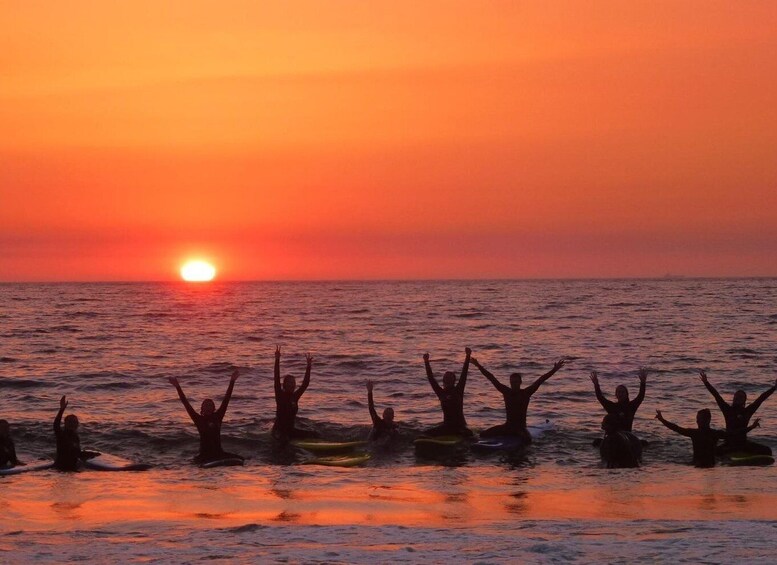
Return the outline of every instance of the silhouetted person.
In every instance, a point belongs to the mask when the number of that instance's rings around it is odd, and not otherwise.
[[[13,440],[10,434],[10,426],[7,420],[3,419],[0,419],[0,468],[24,465],[17,457]]]
[[[239,371],[235,370],[231,376],[228,387],[220,407],[216,411],[214,401],[208,398],[202,401],[199,415],[193,408],[186,397],[176,377],[169,377],[169,382],[175,387],[179,397],[188,414],[198,430],[200,443],[199,452],[195,459],[195,463],[202,464],[222,459],[243,458],[236,454],[225,452],[221,445],[221,426],[233,393],[234,385],[239,376]]]
[[[558,361],[549,372],[541,376],[528,387],[521,389],[522,375],[517,372],[510,375],[510,387],[501,383],[473,357],[472,362],[503,396],[505,405],[506,415],[505,423],[490,428],[480,433],[480,437],[484,438],[500,436],[514,436],[521,437],[526,444],[532,443],[532,439],[526,424],[528,406],[531,398],[541,385],[566,364],[565,360]]]
[[[293,439],[315,438],[319,436],[316,432],[296,427],[296,417],[299,409],[298,404],[300,399],[308,387],[310,382],[311,370],[313,358],[310,354],[306,354],[306,370],[301,386],[297,389],[295,376],[286,375],[281,385],[280,370],[280,363],[281,351],[280,347],[276,347],[274,373],[274,382],[276,405],[276,417],[272,431],[273,439],[283,442]]]
[[[693,449],[693,464],[697,467],[714,467],[718,441],[726,439],[727,435],[725,431],[714,429],[710,427],[711,417],[710,409],[703,409],[698,411],[696,419],[698,427],[696,429],[690,428],[683,428],[675,424],[664,419],[660,410],[656,410],[656,417],[663,425],[681,435],[691,438]],[[752,429],[759,426],[759,422],[757,418],[755,422],[749,429]]]
[[[80,438],[78,434],[79,422],[78,418],[72,414],[68,415],[64,420],[64,427],[61,425],[64,412],[68,404],[66,396],[63,396],[60,401],[60,408],[54,421],[53,428],[56,439],[56,443],[57,451],[53,467],[61,471],[74,471],[78,470],[79,462],[98,456],[100,453],[83,450],[81,449]]]
[[[725,443],[720,448],[720,453],[727,453],[741,450],[752,454],[771,455],[772,451],[770,447],[747,440],[747,434],[750,429],[748,425],[751,418],[765,400],[777,390],[777,382],[746,407],[747,396],[744,390],[737,390],[733,396],[732,405],[725,402],[714,386],[710,383],[704,371],[699,371],[700,379],[704,385],[715,399],[725,419],[727,436]]]
[[[645,394],[647,374],[647,370],[643,368],[639,370],[640,387],[637,396],[632,400],[629,399],[628,389],[623,385],[619,385],[615,391],[617,401],[615,402],[607,399],[603,394],[599,384],[597,372],[592,372],[590,378],[594,385],[595,393],[597,399],[604,408],[608,415],[614,415],[617,419],[612,421],[615,426],[620,430],[631,432],[635,415],[644,398]]]
[[[460,377],[457,384],[455,373],[450,371],[443,374],[443,387],[438,384],[431,367],[429,359],[429,353],[425,353],[423,357],[425,365],[427,377],[432,388],[440,402],[443,413],[443,423],[425,431],[424,434],[428,436],[457,435],[471,436],[472,432],[467,426],[463,411],[463,400],[471,354],[471,348],[465,348],[465,359]]]
[[[605,433],[600,445],[600,454],[608,469],[638,467],[641,461],[642,445],[638,438],[632,433],[621,429],[621,423],[618,416],[614,414],[607,414],[604,418],[601,426]]]
[[[385,408],[382,417],[379,416],[375,408],[373,396],[373,391],[374,385],[373,381],[368,380],[366,384],[368,395],[368,407],[373,425],[369,438],[371,441],[386,440],[396,437],[397,433],[396,423],[394,421],[394,410],[390,407]]]

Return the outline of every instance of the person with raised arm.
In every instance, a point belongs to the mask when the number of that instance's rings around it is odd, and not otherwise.
[[[738,451],[745,451],[749,453],[761,455],[772,455],[771,447],[747,440],[747,434],[752,428],[748,427],[749,421],[764,401],[777,390],[777,382],[763,393],[750,405],[746,405],[747,396],[744,390],[737,390],[733,396],[732,403],[728,404],[709,381],[705,371],[699,370],[699,377],[701,381],[714,398],[725,419],[727,436],[725,443],[720,446],[719,453],[727,453]]]
[[[320,436],[316,432],[296,427],[296,418],[299,408],[298,404],[300,399],[309,386],[313,359],[310,354],[306,354],[306,371],[301,385],[297,389],[295,376],[287,374],[281,383],[280,368],[281,348],[277,345],[275,353],[274,378],[274,385],[276,405],[276,416],[272,431],[272,437],[278,441],[286,442],[292,439],[316,438]]]
[[[397,427],[394,421],[394,410],[390,407],[385,408],[383,412],[383,417],[379,416],[375,408],[373,396],[374,382],[368,379],[366,386],[368,393],[368,407],[373,425],[369,438],[372,441],[385,440],[389,440],[397,436]]]
[[[95,452],[87,451],[81,449],[80,438],[78,434],[79,422],[78,418],[74,414],[69,414],[64,420],[64,426],[62,426],[62,419],[64,412],[68,405],[67,396],[62,396],[60,403],[60,408],[54,421],[53,428],[56,440],[56,455],[53,467],[61,471],[74,471],[78,470],[79,462],[96,457],[101,454]]]
[[[169,382],[175,387],[181,402],[198,430],[200,443],[199,452],[194,461],[200,465],[223,459],[244,459],[239,455],[226,452],[222,449],[221,440],[221,431],[222,423],[232,396],[235,383],[239,376],[239,372],[236,368],[231,377],[225,395],[218,410],[216,410],[214,401],[209,398],[202,401],[199,414],[194,410],[183,391],[176,377],[169,377]]]
[[[551,370],[538,378],[529,386],[522,389],[522,374],[518,372],[510,374],[510,387],[499,382],[497,378],[480,364],[474,357],[471,361],[503,396],[505,405],[506,415],[505,423],[490,428],[480,433],[480,437],[485,438],[501,436],[520,436],[527,445],[533,441],[527,429],[526,421],[529,402],[533,394],[538,390],[540,386],[564,366],[567,361],[562,359],[555,363]]]
[[[19,466],[24,466],[26,463],[21,462],[17,457],[14,443],[10,433],[10,426],[8,421],[4,419],[0,419],[0,468]]]
[[[697,428],[683,428],[665,419],[660,410],[656,410],[656,419],[672,431],[691,439],[693,451],[693,462],[694,466],[703,468],[715,466],[715,460],[718,441],[727,439],[728,434],[724,431],[711,428],[711,413],[709,409],[703,409],[698,411],[696,416]],[[748,431],[760,426],[759,420],[757,418],[754,423],[748,427]]]
[[[455,373],[451,371],[444,372],[443,383],[441,387],[435,377],[430,364],[429,353],[425,353],[423,357],[428,380],[433,390],[439,399],[443,413],[443,423],[425,431],[424,435],[432,437],[446,435],[462,435],[471,436],[472,432],[467,426],[463,411],[464,394],[471,357],[471,349],[466,347],[464,364],[458,382]]]
[[[597,399],[608,414],[616,416],[617,419],[609,421],[618,429],[628,432],[632,432],[633,422],[635,415],[645,396],[646,385],[648,370],[642,367],[638,372],[640,383],[639,392],[633,400],[629,400],[629,395],[627,387],[621,384],[616,387],[615,392],[617,401],[614,402],[606,398],[603,394],[600,387],[597,372],[591,372],[590,378],[594,385],[595,394]]]

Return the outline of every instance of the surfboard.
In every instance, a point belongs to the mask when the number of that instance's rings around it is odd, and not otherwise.
[[[511,451],[519,449],[525,446],[523,439],[517,436],[492,436],[494,437],[483,438],[471,445],[474,450],[486,452],[491,451]],[[554,423],[547,419],[542,422],[528,426],[526,427],[533,439],[537,439],[547,432],[555,429]]]
[[[150,469],[152,465],[141,463],[137,463],[115,456],[107,454],[102,454],[98,456],[87,460],[83,462],[83,468],[100,471],[144,471]]]
[[[304,462],[305,464],[318,465],[337,467],[352,467],[360,465],[370,460],[371,456],[370,454],[361,452],[356,452],[354,453],[316,457]]]
[[[445,435],[443,436],[422,436],[415,439],[413,443],[418,448],[449,448],[458,446],[463,443],[465,438],[463,436],[455,435]]]
[[[725,461],[732,466],[763,466],[775,464],[775,460],[773,456],[761,454],[757,454],[741,451],[729,453],[725,458]]]
[[[485,438],[480,440],[472,444],[472,449],[478,451],[486,452],[497,451],[514,451],[525,447],[525,443],[521,437],[515,436],[493,436],[495,437]]]
[[[204,469],[209,469],[218,467],[231,466],[240,466],[244,465],[244,460],[239,458],[224,458],[203,463],[198,466]]]
[[[367,445],[367,441],[337,442],[319,439],[298,439],[290,442],[293,446],[315,453],[334,453],[348,451]]]
[[[25,473],[50,469],[53,467],[53,461],[37,463],[29,463],[25,465],[15,466],[0,468],[0,476],[10,476]]]
[[[555,423],[548,419],[543,421],[543,422],[527,426],[527,429],[533,439],[537,439],[547,432],[555,429]]]

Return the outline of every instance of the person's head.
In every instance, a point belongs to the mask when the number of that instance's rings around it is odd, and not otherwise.
[[[386,423],[390,424],[393,423],[394,419],[394,412],[393,408],[388,407],[384,409],[383,414],[383,419]]]
[[[443,377],[443,388],[453,388],[456,383],[456,374],[451,371],[446,371]]]
[[[206,417],[212,415],[215,411],[215,402],[211,399],[206,399],[202,401],[201,406],[200,414]]]
[[[4,419],[0,419],[0,437],[6,437],[10,435],[10,427],[8,421]]]
[[[296,388],[296,378],[292,375],[286,375],[284,378],[282,387],[285,392],[290,393],[294,392]]]
[[[510,374],[510,384],[511,388],[515,389],[519,389],[522,383],[522,374],[518,372]]]
[[[629,402],[629,396],[627,387],[623,385],[620,385],[616,388],[615,393],[616,397],[619,402]]]
[[[746,392],[740,389],[735,392],[733,398],[733,406],[744,407],[746,403],[747,397]]]
[[[64,420],[64,426],[65,430],[76,432],[79,426],[79,421],[76,415],[71,414],[66,416]]]
[[[615,432],[618,428],[618,419],[616,415],[612,414],[607,414],[602,421],[601,428],[608,434]]]
[[[697,412],[696,422],[699,428],[706,428],[710,427],[711,419],[711,413],[709,409],[702,409]]]

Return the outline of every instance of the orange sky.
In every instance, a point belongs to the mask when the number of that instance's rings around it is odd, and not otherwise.
[[[213,259],[223,279],[565,277],[695,275],[777,275],[777,5],[771,1],[709,2],[532,2],[466,1],[168,2],[0,1],[0,280],[161,280],[175,277],[181,261],[192,254]]]

